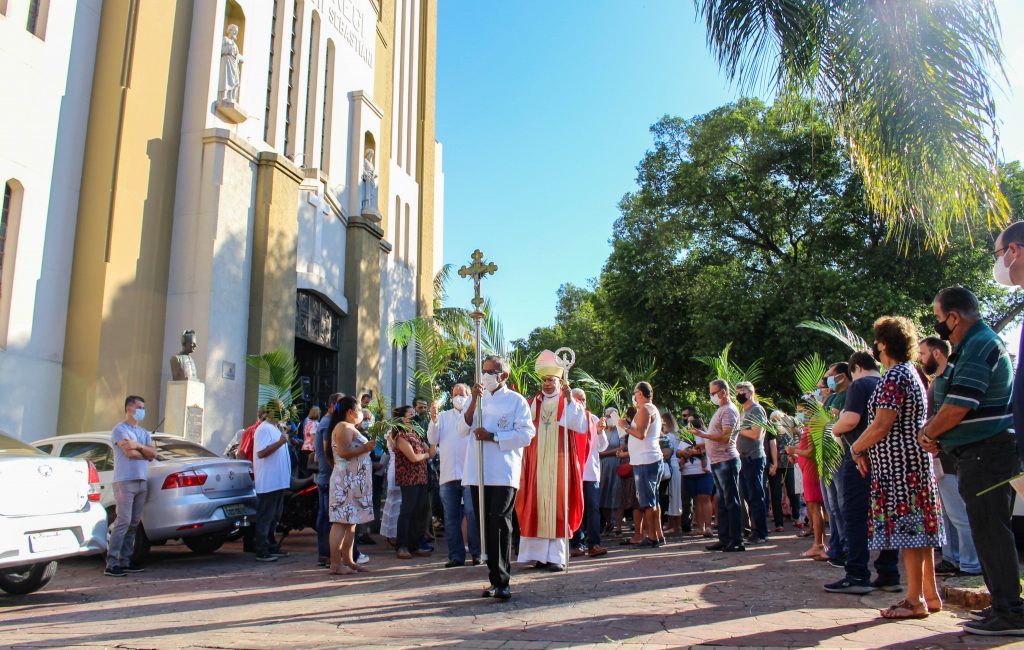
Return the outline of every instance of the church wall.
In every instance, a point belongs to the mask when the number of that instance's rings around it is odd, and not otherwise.
[[[0,193],[9,181],[18,189],[7,233],[0,290],[0,390],[6,407],[0,411],[0,431],[29,441],[55,435],[63,355],[72,252],[100,16],[100,0],[85,0],[49,14],[36,35],[27,30],[28,3],[8,3],[6,13],[0,16],[0,58],[7,87],[16,90],[0,98]]]

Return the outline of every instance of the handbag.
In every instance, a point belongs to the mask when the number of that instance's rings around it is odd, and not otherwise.
[[[616,473],[618,477],[623,478],[628,478],[632,476],[633,470],[632,465],[628,463],[624,463],[619,465],[616,469]]]

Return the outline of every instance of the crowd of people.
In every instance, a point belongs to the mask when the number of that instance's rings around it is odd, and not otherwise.
[[[300,462],[314,470],[320,497],[317,523],[319,562],[337,575],[368,571],[357,545],[376,543],[369,531],[377,532],[402,561],[431,555],[434,532],[444,531],[448,550],[447,569],[487,561],[490,585],[482,596],[509,599],[512,558],[542,571],[565,572],[569,559],[607,555],[607,537],[621,538],[617,545],[658,548],[677,535],[707,538],[707,552],[737,553],[767,543],[790,522],[810,544],[799,556],[840,568],[843,577],[821,586],[825,591],[860,595],[876,590],[906,593],[880,615],[888,619],[923,618],[943,608],[936,575],[982,575],[992,597],[992,606],[973,612],[964,630],[983,635],[1024,635],[1024,612],[1011,516],[1014,491],[1008,483],[1020,470],[1016,432],[1024,431],[1024,384],[998,335],[982,320],[977,297],[964,287],[940,290],[933,302],[936,335],[919,339],[917,326],[906,317],[884,316],[875,320],[870,347],[830,364],[815,391],[802,396],[793,413],[765,409],[753,383],[714,378],[708,385],[708,420],[692,405],[673,411],[656,405],[654,387],[644,380],[635,385],[630,409],[590,413],[584,390],[569,387],[558,359],[547,350],[535,362],[542,390],[529,400],[508,387],[509,365],[500,355],[485,358],[479,385],[455,384],[445,411],[421,401],[394,409],[386,435],[371,436],[370,396],[333,395],[323,412],[316,406],[295,427],[282,426],[282,408],[268,403],[243,439],[238,453],[253,459],[258,505],[254,543],[258,561],[274,561],[285,554],[273,539],[290,473],[289,438],[294,435]],[[1024,286],[1024,224],[1011,225],[997,240],[995,278],[1003,284]],[[135,431],[142,398],[126,401],[126,421],[115,430],[125,481],[145,462],[149,440]],[[132,509],[119,509],[107,572],[129,566]],[[823,436],[833,436],[842,452],[837,466],[821,470]],[[830,426],[815,432],[810,423],[823,412]]]

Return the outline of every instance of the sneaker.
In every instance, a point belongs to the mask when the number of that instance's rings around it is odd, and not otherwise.
[[[121,567],[124,571],[130,573],[140,573],[145,571],[145,567],[132,563],[127,566]]]
[[[935,566],[935,572],[936,576],[955,576],[960,570],[958,566],[944,559],[939,564]]]
[[[834,568],[845,569],[845,560],[836,558],[828,560],[827,564]]]
[[[585,555],[586,551],[583,547],[573,547],[570,553],[570,557],[580,557]]]
[[[824,585],[824,590],[833,593],[862,594],[872,593],[873,589],[867,581],[855,581],[846,576],[845,578],[839,581]]]
[[[257,554],[256,561],[263,562],[273,562],[277,561],[278,557],[269,553],[265,553],[261,554]]]
[[[991,606],[988,606],[983,609],[977,610],[973,610],[969,611],[968,615],[972,620],[981,621],[985,620],[993,616],[993,610]]]
[[[328,557],[320,556],[322,557],[318,557],[318,563],[317,561],[318,566],[323,567],[325,567],[329,565],[329,557]]]
[[[708,545],[704,548],[709,551],[723,551],[726,547],[725,543],[720,542]]]
[[[877,578],[869,584],[872,588],[891,593],[903,591],[903,587],[899,582],[888,579]]]
[[[119,566],[115,566],[111,567],[106,567],[103,575],[114,577],[125,577],[127,574],[123,568]]]
[[[723,549],[724,552],[742,552],[746,551],[746,547],[742,544],[736,544],[728,546]]]
[[[481,560],[479,556],[474,556],[472,559],[472,565],[477,566],[481,564]]]
[[[288,557],[290,553],[277,549],[279,550],[272,550],[269,554],[275,558],[279,558]]]
[[[988,636],[1024,636],[1024,620],[1020,621],[1011,621],[998,615],[992,617],[981,621],[972,621],[966,622],[963,626],[964,631],[972,634]]]
[[[767,543],[767,539],[762,537],[753,537],[747,541],[748,545],[756,546],[757,545],[762,545]]]
[[[356,563],[361,565],[366,564],[370,562],[370,558],[367,554],[360,553],[356,559]]]
[[[434,546],[426,542],[423,542],[420,547],[419,549],[420,551],[424,551],[429,553],[434,551]]]

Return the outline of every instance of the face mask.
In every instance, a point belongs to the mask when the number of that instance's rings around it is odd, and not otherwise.
[[[361,411],[357,411],[357,418],[352,424],[357,427],[363,422],[364,418],[364,417]]]
[[[804,424],[806,420],[806,415],[803,413],[797,413],[795,416],[795,421],[799,424]]]
[[[467,396],[460,395],[452,398],[453,405],[456,410],[462,411],[465,406],[467,401]]]
[[[749,400],[749,396],[745,394],[741,393],[737,394],[737,400],[740,404],[744,404]]]
[[[881,362],[881,352],[877,344],[878,343],[873,343],[872,346],[871,353],[873,357],[876,361]]]
[[[487,391],[492,392],[496,390],[499,386],[499,382],[497,377],[495,375],[484,373],[482,379],[482,385]]]
[[[831,376],[826,378],[826,383],[829,389],[836,390],[837,386],[840,382],[840,381],[837,375],[835,376]]]
[[[814,396],[816,400],[821,401],[824,399],[821,388],[817,388],[814,392]]]
[[[620,420],[619,416],[615,413],[612,413],[609,417],[608,422],[613,426],[617,426]]]
[[[944,341],[948,341],[952,333],[952,330],[947,323],[950,315],[947,315],[946,320],[937,323],[935,330],[939,337]]]
[[[547,397],[553,397],[558,393],[558,389],[554,389],[550,391],[547,390],[543,390],[542,393]]]
[[[997,283],[1006,286],[1015,286],[1011,276],[1011,269],[1004,264],[1005,252],[1002,258],[996,258],[993,269],[993,277]],[[1010,263],[1012,265],[1016,260]]]
[[[134,415],[134,419],[138,422],[144,421],[146,414],[145,408],[137,408]]]
[[[718,394],[715,394],[710,397],[712,403],[716,406],[721,406],[721,399]]]
[[[637,399],[635,395],[632,398],[632,404],[634,407],[638,406]]]

